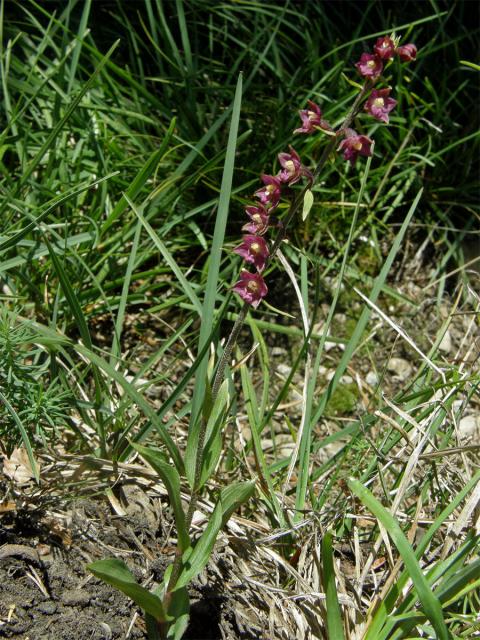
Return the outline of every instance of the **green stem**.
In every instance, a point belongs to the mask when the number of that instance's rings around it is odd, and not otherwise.
[[[202,415],[202,420],[198,438],[193,488],[188,510],[185,519],[185,526],[187,531],[189,530],[198,501],[200,492],[199,488],[204,454],[204,445],[207,426],[207,422]],[[212,390],[212,401],[214,403],[223,379],[225,368],[237,339],[239,333],[249,309],[248,303],[245,303],[240,312],[228,339],[219,363],[213,385]],[[182,555],[178,547],[167,589],[166,599],[170,597],[171,592],[175,586],[180,574],[182,562]]]

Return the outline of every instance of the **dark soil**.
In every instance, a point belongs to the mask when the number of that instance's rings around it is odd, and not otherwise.
[[[56,526],[37,509],[33,514],[17,512],[0,516],[0,637],[27,640],[93,640],[142,639],[147,637],[142,615],[126,596],[92,576],[85,568],[89,562],[102,557],[117,556],[124,560],[140,582],[152,585],[161,578],[165,565],[158,553],[160,541],[156,539],[156,531],[146,529],[145,518],[120,518],[112,515],[108,503],[83,501],[72,509],[71,530]],[[224,598],[215,587],[207,589],[197,584],[193,586],[191,593],[192,604],[190,625],[184,638],[188,640],[234,640],[239,638]],[[138,551],[142,545],[147,555]],[[109,522],[105,524],[105,515],[109,515]]]

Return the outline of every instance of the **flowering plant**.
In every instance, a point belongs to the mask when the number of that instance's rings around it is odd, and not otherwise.
[[[249,235],[244,236],[242,244],[233,250],[247,262],[257,268],[256,274],[242,269],[239,281],[233,286],[233,291],[239,295],[247,305],[256,308],[269,291],[262,275],[279,246],[287,225],[296,213],[306,194],[319,174],[330,154],[335,150],[336,141],[340,140],[336,151],[342,151],[344,159],[353,163],[361,156],[367,157],[373,154],[373,140],[351,128],[352,122],[362,109],[378,121],[388,124],[390,113],[398,103],[390,95],[392,87],[373,88],[381,79],[385,66],[397,55],[402,62],[408,62],[416,59],[417,50],[414,44],[399,45],[398,38],[394,35],[378,38],[373,47],[373,52],[364,52],[355,66],[364,80],[363,84],[353,106],[340,127],[336,131],[324,118],[320,106],[311,100],[307,100],[307,108],[299,111],[302,126],[294,130],[295,134],[316,134],[322,130],[330,134],[332,139],[327,145],[319,164],[313,173],[303,165],[299,155],[291,145],[288,152],[278,153],[278,160],[281,168],[276,175],[261,174],[264,186],[256,190],[254,195],[260,202],[246,207],[246,212],[251,221],[242,227]],[[277,208],[287,187],[287,195],[291,194],[290,188],[303,178],[307,178],[307,185],[293,201],[286,218],[277,234],[277,238],[271,250],[263,237],[272,225],[271,213]]]
[[[132,447],[152,466],[167,488],[177,527],[177,547],[174,561],[167,569],[161,583],[151,591],[138,584],[123,562],[114,558],[92,563],[89,567],[94,574],[126,593],[145,611],[148,638],[179,640],[186,630],[189,614],[188,585],[206,565],[218,533],[235,510],[250,498],[254,490],[254,482],[235,482],[221,491],[207,526],[197,541],[192,540],[191,527],[202,489],[214,472],[221,453],[222,429],[226,422],[230,406],[228,383],[224,378],[225,369],[243,322],[250,308],[256,309],[268,294],[265,275],[283,240],[290,223],[302,206],[306,216],[313,200],[312,188],[331,154],[339,150],[345,159],[353,164],[359,156],[366,157],[373,155],[373,139],[352,129],[355,118],[362,110],[380,122],[388,125],[390,113],[397,103],[390,95],[391,87],[373,88],[381,81],[384,69],[395,55],[406,62],[416,59],[416,47],[412,43],[399,47],[397,38],[393,36],[378,39],[371,52],[364,52],[355,66],[364,80],[352,107],[336,130],[324,117],[320,106],[311,100],[307,100],[307,108],[299,110],[301,126],[293,132],[299,135],[322,135],[327,140],[318,163],[313,171],[304,165],[298,152],[292,147],[278,154],[279,169],[276,174],[261,174],[262,185],[254,192],[254,202],[245,207],[248,219],[242,228],[244,232],[241,243],[232,250],[244,260],[245,265],[231,290],[243,300],[243,305],[227,341],[210,388],[196,414],[192,409],[196,430],[189,433],[186,450],[183,456],[168,435],[163,436],[175,465],[170,464],[160,451],[132,443]],[[186,513],[182,503],[181,476],[187,476],[191,488],[190,501]],[[288,201],[287,211],[280,221],[275,215],[283,198]],[[268,231],[276,229],[276,236],[273,242],[268,238]]]

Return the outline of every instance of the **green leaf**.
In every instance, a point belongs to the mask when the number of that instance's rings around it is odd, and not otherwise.
[[[124,562],[116,558],[110,558],[90,563],[87,567],[96,577],[117,588],[130,598],[147,613],[154,617],[156,621],[161,622],[167,621],[168,617],[164,609],[162,602],[159,597],[155,595],[137,583],[133,575]]]
[[[167,640],[181,640],[188,626],[190,607],[190,601],[187,589],[185,587],[174,591],[171,595],[171,602],[168,611],[169,615],[174,619],[170,624],[167,634]]]
[[[234,511],[235,511],[251,497],[255,490],[255,484],[252,480],[248,482],[239,482],[224,488],[221,493],[222,513],[222,528],[227,522]]]
[[[76,293],[72,287],[68,273],[64,266],[58,257],[47,237],[45,236],[45,243],[48,249],[53,266],[58,276],[63,293],[74,317],[81,337],[87,348],[92,349],[92,343],[88,325]]]
[[[254,492],[255,486],[253,482],[241,482],[223,489],[205,530],[192,550],[188,549],[183,558],[183,569],[177,582],[175,590],[184,587],[192,581],[202,570],[207,564],[219,532],[228,520],[233,512],[242,504],[248,500]]]
[[[207,422],[210,416],[213,409],[214,403],[212,388],[208,375],[205,382],[205,393],[204,400],[202,406],[202,415],[203,419]]]
[[[302,215],[302,220],[305,221],[309,214],[312,207],[314,201],[314,197],[312,191],[309,189],[307,189],[304,196]]]
[[[220,191],[218,209],[209,260],[207,282],[201,316],[202,320],[199,339],[198,352],[201,352],[210,336],[210,330],[215,320],[215,310],[220,266],[231,193],[240,115],[242,91],[242,73],[238,78],[234,100],[231,122]],[[196,376],[193,398],[191,419],[188,438],[198,439],[198,431],[201,427],[201,423],[198,419],[205,396],[205,383],[207,367],[207,357],[203,357]],[[194,479],[194,469],[186,471],[191,486]]]
[[[410,544],[401,529],[397,521],[380,503],[363,484],[354,479],[348,479],[348,485],[351,490],[378,519],[387,531],[401,556],[415,588],[425,613],[436,632],[439,640],[449,640],[450,635],[446,626],[441,605],[433,593],[420,567]]]
[[[226,423],[230,401],[230,397],[228,391],[228,382],[226,379],[222,384],[220,388],[207,424],[203,457],[202,470],[198,489],[204,486],[207,481],[214,471],[222,452],[222,435]]]
[[[173,257],[165,245],[151,226],[145,219],[140,211],[130,199],[126,193],[124,197],[145,228],[149,235],[178,280],[183,290],[187,295],[201,318],[202,316],[202,308],[198,298],[184,274],[182,270]]]
[[[222,526],[222,505],[220,500],[217,504],[210,518],[205,530],[193,548],[188,549],[183,558],[183,569],[177,582],[175,589],[184,587],[190,583],[202,570],[207,564],[219,532]]]
[[[100,62],[95,70],[80,90],[67,108],[64,115],[52,129],[51,133],[47,136],[38,151],[25,168],[16,184],[14,194],[17,194],[31,176],[70,118],[77,108],[85,94],[89,91],[96,81],[98,76],[121,41],[117,40],[102,58]],[[8,202],[8,198],[2,205],[2,210]]]
[[[152,617],[147,614],[146,617],[147,635],[150,640],[168,640],[181,640],[186,629],[189,621],[190,601],[187,589],[184,587],[169,593],[168,617],[171,618],[166,635],[161,635],[156,622]],[[168,584],[172,573],[173,565],[171,564],[167,568],[164,574],[162,581],[157,587],[152,590],[154,594],[163,599],[165,596]]]
[[[365,640],[376,640],[387,636],[380,635],[385,629],[385,625],[391,617],[398,597],[407,582],[408,576],[407,571],[404,571],[398,579],[392,586],[387,594],[379,604],[370,622],[367,627],[365,635]],[[477,485],[480,480],[480,469],[459,493],[450,502],[445,508],[437,517],[419,543],[415,551],[415,555],[418,560],[425,552],[434,536],[445,522],[452,515],[472,489]]]
[[[190,538],[186,527],[185,516],[181,500],[181,487],[180,476],[176,469],[165,461],[161,451],[143,446],[135,443],[131,443],[133,447],[153,468],[158,474],[166,487],[174,514],[177,530],[179,546],[182,552],[187,550],[190,546]]]
[[[312,421],[312,414],[314,410],[314,405],[317,395],[316,390],[319,371],[323,357],[324,348],[337,305],[354,236],[361,204],[363,200],[371,164],[371,157],[367,161],[350,227],[349,234],[344,250],[335,293],[332,301],[313,365],[306,380],[306,386],[304,417],[304,426],[300,435],[298,467],[299,469],[295,503],[296,509],[294,520],[298,522],[304,509],[308,487],[311,464],[310,460],[312,440],[312,432],[319,416],[319,412],[323,412],[326,406],[329,393],[333,393],[334,387],[338,382],[342,374],[338,374],[341,366],[346,367],[353,352],[353,346],[348,360],[342,359],[328,388],[322,395],[320,406],[317,411],[317,415]],[[306,272],[302,280],[308,284],[308,277]],[[305,299],[305,307],[309,306]],[[305,286],[306,292],[309,287]]]
[[[261,422],[259,421],[258,402],[251,374],[248,368],[244,362],[240,367],[243,394],[244,394],[254,450],[262,485],[266,485],[265,492],[265,498],[269,504],[269,510],[274,513],[280,526],[287,528],[288,524],[286,520],[279,500],[276,494],[271,474],[268,468],[263,450],[261,436],[263,427],[268,421],[268,416]],[[292,378],[295,367],[292,367]]]
[[[78,188],[73,189],[64,194],[49,201],[47,208],[42,211],[36,218],[34,218],[19,231],[12,236],[0,242],[0,254],[12,247],[16,245],[33,230],[39,226],[41,221],[51,213],[60,207],[64,203],[78,195],[84,192],[94,188],[111,178],[115,176],[119,172],[115,172],[107,175],[101,179],[90,182]]]
[[[141,191],[165,153],[174,131],[176,122],[176,118],[173,118],[158,150],[152,153],[138,173],[126,191],[115,206],[107,218],[101,230],[102,235],[122,214],[129,207],[129,200],[134,200]]]
[[[333,558],[332,533],[329,531],[323,536],[321,548],[323,577],[326,596],[326,609],[328,637],[337,640],[342,640],[344,636],[343,626],[340,608],[337,593]]]
[[[463,65],[471,68],[477,71],[480,71],[480,65],[470,61],[465,60],[461,60],[458,62]]]
[[[228,381],[224,381],[221,386],[218,394],[210,413],[206,428],[202,468],[199,486],[194,489],[200,489],[205,483],[214,469],[222,450],[222,428],[225,422],[225,415],[228,409],[229,404]],[[189,437],[185,453],[185,467],[187,476],[192,486],[193,486],[196,461],[198,446],[198,433],[196,437]],[[206,401],[209,402],[210,398],[206,395]]]

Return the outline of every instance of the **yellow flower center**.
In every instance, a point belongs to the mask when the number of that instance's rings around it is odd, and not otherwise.
[[[275,188],[273,184],[269,184],[268,186],[267,184],[265,191],[270,194],[274,191],[274,187]]]
[[[375,66],[375,60],[370,60],[367,62],[367,66],[371,68],[374,68]]]
[[[257,213],[258,214],[254,214],[252,217],[253,222],[260,224],[262,221],[261,215]]]
[[[285,162],[285,168],[289,175],[291,175],[295,173],[295,166],[293,161],[291,160],[289,160]]]
[[[254,293],[258,292],[259,288],[259,286],[257,282],[253,280],[252,280],[248,282],[247,287],[248,291],[252,292],[250,293]]]
[[[307,111],[307,115],[309,119],[310,121],[318,115],[313,111],[309,110]]]
[[[250,248],[253,253],[259,253],[260,249],[260,247],[259,243],[255,242],[251,244]]]
[[[362,142],[358,141],[352,145],[353,147],[356,151],[360,151],[362,148]]]
[[[384,106],[384,99],[381,97],[376,97],[373,102],[376,107],[383,108]]]

